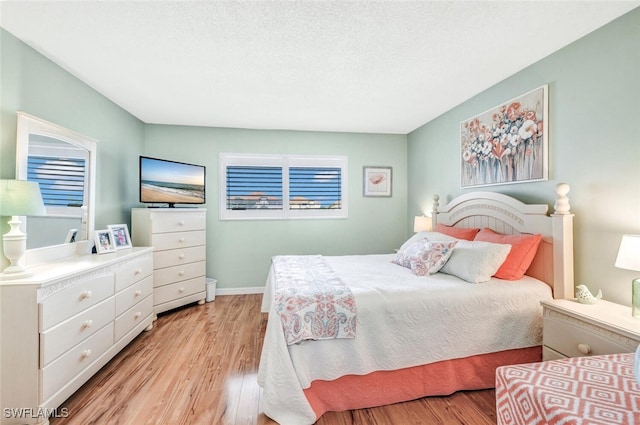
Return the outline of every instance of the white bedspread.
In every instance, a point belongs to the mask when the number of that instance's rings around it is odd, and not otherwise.
[[[519,281],[505,281],[496,279],[480,284],[470,284],[450,275],[440,273],[425,277],[415,276],[410,270],[391,263],[395,255],[365,255],[357,256],[325,257],[331,267],[350,288],[354,295],[358,312],[358,333],[356,338],[305,342],[287,347],[279,319],[271,310],[271,281],[267,280],[262,309],[270,312],[259,368],[258,381],[263,388],[262,407],[265,414],[282,424],[312,424],[316,418],[303,393],[315,379],[332,380],[347,374],[364,374],[381,370],[393,370],[446,360],[512,349],[541,345],[542,315],[540,300],[552,298],[549,286],[528,276]]]

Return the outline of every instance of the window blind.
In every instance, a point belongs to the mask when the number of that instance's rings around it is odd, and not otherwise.
[[[226,170],[226,199],[227,209],[232,210],[263,209],[283,209],[283,184],[283,172],[282,167],[256,166],[228,166]]]
[[[27,163],[27,180],[31,181],[35,181],[39,183],[44,203],[47,206],[81,207],[84,203],[84,197],[86,162],[84,158],[64,158],[41,156],[35,156],[29,155]]]

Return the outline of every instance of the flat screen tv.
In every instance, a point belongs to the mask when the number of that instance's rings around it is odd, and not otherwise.
[[[139,168],[140,196],[140,202],[144,203],[163,204],[173,207],[177,204],[205,204],[205,195],[206,167],[200,165],[185,163],[150,157],[140,156]]]

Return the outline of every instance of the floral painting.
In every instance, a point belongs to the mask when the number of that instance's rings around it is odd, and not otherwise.
[[[547,116],[547,86],[545,85],[499,106],[487,111],[461,123],[461,186],[468,187],[546,180],[548,175]]]

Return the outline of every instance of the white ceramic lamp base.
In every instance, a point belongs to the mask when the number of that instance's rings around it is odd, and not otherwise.
[[[10,231],[3,235],[3,245],[5,257],[10,261],[10,265],[0,273],[0,280],[18,279],[31,276],[33,272],[31,272],[21,265],[21,261],[26,251],[26,245],[27,235],[22,232],[19,227],[21,222],[17,216],[15,216],[8,222],[10,226]]]

